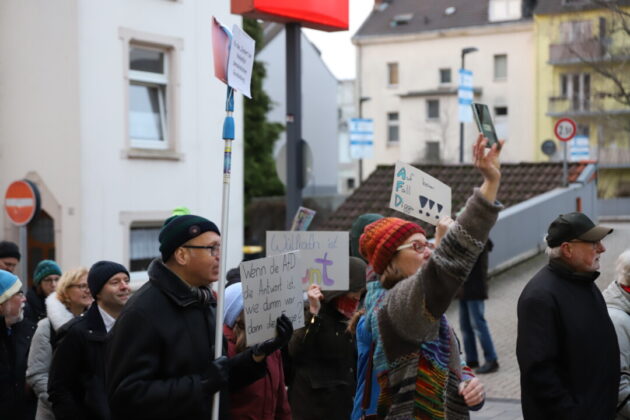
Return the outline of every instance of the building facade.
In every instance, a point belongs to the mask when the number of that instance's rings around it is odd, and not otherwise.
[[[26,228],[29,271],[41,258],[55,258],[65,270],[81,265],[88,266],[100,259],[119,261],[132,269],[134,279],[143,280],[148,262],[158,254],[157,236],[161,225],[175,207],[183,206],[220,224],[223,159],[222,125],[224,114],[226,86],[213,77],[210,22],[213,14],[229,28],[241,18],[229,14],[229,4],[196,0],[111,0],[106,2],[9,0],[0,3],[0,188],[4,192],[11,181],[25,178],[35,182],[42,194],[42,211]],[[242,209],[242,100],[240,94],[236,98],[236,140],[233,145],[230,207]],[[223,253],[230,267],[240,262],[242,242],[242,211],[230,212],[229,246]],[[19,229],[11,224],[4,213],[0,217],[0,238],[18,241]]]
[[[465,68],[473,71],[474,101],[488,104],[499,136],[507,140],[508,146],[504,153],[506,161],[528,161],[535,157],[531,145],[534,139],[534,79],[532,2],[525,0],[488,0],[478,1],[454,0],[447,4],[437,0],[419,2],[411,0],[378,0],[373,11],[353,38],[357,51],[358,68],[357,97],[364,98],[362,115],[375,121],[375,157],[365,161],[365,174],[369,174],[378,164],[390,164],[396,161],[459,163],[460,145],[460,130],[458,104],[458,89],[462,50],[475,47],[476,51],[465,56]],[[478,132],[474,122],[464,124],[464,162],[470,162],[472,144]]]
[[[630,21],[626,14],[630,12],[630,1],[608,2],[610,8],[595,5],[591,2],[581,1],[550,0],[539,3],[534,16],[536,40],[536,126],[538,143],[534,147],[538,159],[544,159],[540,151],[540,143],[545,139],[554,139],[554,126],[559,119],[565,117],[573,119],[577,124],[577,138],[569,143],[569,149],[582,146],[569,155],[575,160],[589,159],[598,161],[598,186],[600,198],[609,198],[621,195],[630,196],[630,94],[622,95],[621,91],[630,88],[630,33],[628,29]],[[614,11],[620,5],[619,12]]]

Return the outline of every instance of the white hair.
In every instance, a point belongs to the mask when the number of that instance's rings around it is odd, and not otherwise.
[[[616,279],[618,283],[625,285],[630,285],[630,248],[621,254],[618,258],[616,262]]]
[[[556,259],[561,257],[562,256],[561,251],[561,246],[557,246],[557,247],[550,248],[552,247],[548,247],[545,249],[545,253],[549,258],[550,259]]]

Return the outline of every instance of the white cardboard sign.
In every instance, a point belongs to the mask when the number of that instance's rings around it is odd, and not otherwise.
[[[318,284],[322,290],[349,290],[349,232],[321,231],[268,231],[266,237],[266,249],[267,255],[274,255],[299,250],[302,263],[301,283],[304,291],[312,284]]]
[[[246,336],[246,342],[248,346],[264,342],[276,335],[276,320],[280,315],[284,314],[292,321],[294,330],[304,326],[304,307],[300,276],[301,268],[299,252],[294,252],[243,262],[239,265],[241,276]]]
[[[427,222],[436,226],[441,217],[445,215],[451,216],[451,188],[437,179],[422,171],[408,164],[401,162],[397,162],[396,166],[390,203],[390,208]]]
[[[230,53],[228,58],[227,75],[228,85],[240,92],[249,98],[251,98],[250,86],[254,61],[255,49],[255,41],[244,31],[235,24],[232,29],[232,37]]]

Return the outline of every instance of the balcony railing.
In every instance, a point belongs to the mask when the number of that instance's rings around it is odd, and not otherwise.
[[[623,147],[608,146],[604,147],[600,147],[597,152],[597,156],[600,167],[607,167],[626,168],[630,167],[630,150]]]
[[[586,62],[596,62],[605,58],[607,53],[609,40],[596,38],[570,43],[564,43],[550,44],[549,49],[549,64],[570,64]]]
[[[565,116],[569,117],[574,116],[594,116],[630,114],[630,108],[622,106],[610,100],[607,100],[600,95],[564,97],[559,95],[549,97],[547,115],[550,116]]]

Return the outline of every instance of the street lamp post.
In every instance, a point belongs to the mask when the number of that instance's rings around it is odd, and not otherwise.
[[[460,121],[460,149],[459,162],[463,164],[464,158],[464,123]],[[470,53],[477,52],[479,48],[473,47],[469,47],[461,49],[461,70],[465,69],[465,56]]]
[[[362,185],[363,175],[363,160],[364,159],[360,158],[358,164],[359,165],[358,170],[359,171],[358,176],[358,185]],[[360,97],[359,100],[359,118],[362,119],[363,117],[362,106],[363,108],[363,103],[370,100],[372,98],[368,97]]]

